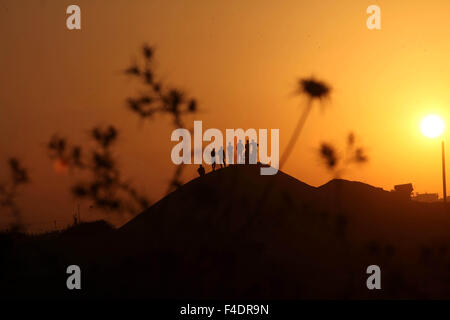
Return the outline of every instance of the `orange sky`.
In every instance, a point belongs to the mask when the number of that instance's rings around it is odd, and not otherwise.
[[[124,172],[156,201],[163,195],[173,168],[170,159],[172,122],[162,115],[152,122],[142,123],[125,108],[125,99],[138,91],[136,83],[120,73],[138,56],[141,45],[146,42],[155,46],[159,74],[173,85],[181,87],[197,98],[203,111],[195,117],[203,122],[204,128],[280,128],[280,150],[284,149],[301,111],[302,100],[293,96],[297,78],[313,75],[333,86],[332,98],[323,113],[318,107],[311,115],[284,171],[309,184],[319,186],[332,177],[319,163],[316,150],[322,140],[344,145],[346,132],[353,130],[367,149],[370,161],[366,166],[348,171],[344,178],[361,181],[390,190],[394,184],[412,182],[417,192],[441,192],[440,142],[423,137],[419,129],[420,120],[429,113],[439,113],[450,127],[450,40],[450,4],[449,0],[433,1],[358,1],[354,0],[314,1],[215,1],[207,0],[185,1],[103,0],[89,1],[33,0],[25,1],[3,0],[0,5],[1,62],[0,85],[0,160],[2,164],[10,156],[18,156],[29,169],[33,183],[22,190],[18,202],[30,227],[37,230],[50,228],[54,219],[61,224],[69,223],[76,202],[67,190],[74,177],[54,174],[44,146],[51,135],[57,132],[78,143],[86,141],[87,131],[95,125],[112,123],[122,131],[117,151]],[[66,6],[77,3],[82,9],[82,31],[66,30]],[[382,31],[369,31],[366,26],[366,8],[372,4],[380,5],[382,15]],[[99,217],[82,203],[82,219]],[[1,210],[0,226],[8,222],[8,213]],[[0,170],[0,178],[5,178],[6,173],[4,164]],[[444,136],[450,150],[449,130]]]

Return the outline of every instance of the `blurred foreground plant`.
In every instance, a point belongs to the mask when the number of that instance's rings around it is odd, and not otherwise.
[[[319,81],[312,78],[303,78],[298,80],[298,87],[296,93],[298,95],[305,95],[307,99],[306,107],[304,108],[286,148],[280,159],[280,171],[293,150],[299,136],[312,109],[314,101],[318,101],[321,102],[325,99],[329,97],[331,91],[331,87],[323,81]]]
[[[95,143],[95,148],[87,152],[80,146],[69,146],[66,139],[55,135],[50,140],[48,144],[48,149],[51,157],[59,167],[67,167],[70,171],[78,170],[87,172],[89,179],[84,181],[80,181],[72,186],[71,191],[75,197],[83,199],[89,199],[93,202],[93,206],[103,210],[121,213],[125,212],[134,215],[147,208],[150,204],[146,196],[142,195],[132,186],[130,182],[124,180],[118,167],[117,162],[113,155],[112,148],[118,136],[118,132],[116,128],[111,125],[104,129],[96,127],[91,130],[90,135]]]
[[[14,230],[20,230],[23,226],[21,217],[21,213],[16,201],[17,192],[19,187],[30,182],[28,172],[26,168],[22,166],[19,160],[15,158],[10,158],[8,161],[8,165],[10,173],[10,181],[6,183],[0,185],[0,206],[6,208],[10,210],[15,220],[11,227]]]
[[[366,163],[368,160],[368,158],[363,147],[356,145],[356,139],[354,133],[350,132],[347,137],[345,152],[341,153],[335,148],[332,144],[324,142],[320,145],[319,151],[319,155],[328,170],[334,173],[335,178],[339,178],[350,165]]]
[[[125,70],[125,74],[135,78],[145,87],[144,91],[133,97],[127,99],[128,108],[142,119],[152,119],[157,114],[164,114],[169,115],[173,122],[174,128],[184,128],[183,116],[190,114],[194,114],[198,111],[197,102],[195,99],[189,97],[180,89],[172,87],[164,83],[158,77],[154,65],[154,48],[145,44],[142,48],[142,60],[140,64],[135,63]],[[175,170],[173,175],[169,183],[168,192],[172,191],[182,185],[181,177],[183,171],[184,165],[180,164]]]
[[[346,146],[345,150],[342,152],[338,151],[332,144],[324,142],[320,145],[319,152],[319,156],[328,170],[334,175],[335,181],[335,200],[333,206],[330,211],[335,213],[336,230],[338,235],[345,237],[346,233],[346,228],[349,222],[349,219],[346,213],[344,204],[347,201],[343,193],[343,180],[337,179],[352,165],[362,164],[368,162],[368,158],[363,147],[356,145],[356,139],[354,133],[350,132],[347,137]]]

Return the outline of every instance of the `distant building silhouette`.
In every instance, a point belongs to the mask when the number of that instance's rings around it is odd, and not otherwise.
[[[416,194],[412,199],[416,201],[423,202],[435,202],[439,201],[439,198],[438,193],[416,193]]]
[[[411,183],[406,183],[408,184],[403,184],[395,185],[394,188],[393,192],[401,198],[404,199],[411,200],[412,193],[413,191],[413,187]]]

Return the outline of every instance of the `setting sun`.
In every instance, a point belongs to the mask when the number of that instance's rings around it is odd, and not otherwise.
[[[445,127],[444,122],[440,116],[436,115],[429,115],[422,120],[421,125],[421,130],[422,132],[426,137],[433,138],[439,137],[443,132]]]

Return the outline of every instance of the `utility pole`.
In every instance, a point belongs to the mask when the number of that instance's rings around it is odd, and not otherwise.
[[[446,202],[446,181],[445,164],[445,151],[444,142],[442,139],[442,170],[443,188],[443,200],[445,204]]]

